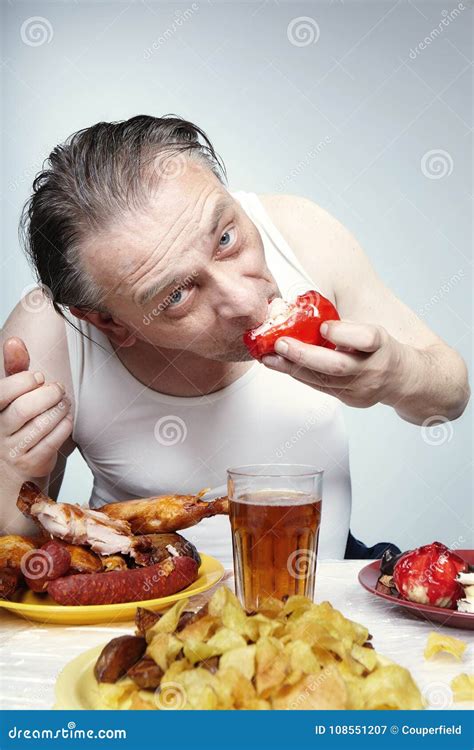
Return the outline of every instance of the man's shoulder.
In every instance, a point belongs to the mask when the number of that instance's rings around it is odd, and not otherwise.
[[[66,322],[55,310],[50,300],[42,294],[41,289],[37,287],[28,292],[17,304],[10,314],[2,329],[1,336],[2,342],[11,336],[17,336],[23,340],[28,350],[30,358],[30,370],[38,370],[43,372],[47,381],[58,381],[64,383],[68,394],[74,399],[66,329]]]
[[[333,216],[329,212],[312,200],[303,196],[292,194],[257,194],[269,217],[288,243],[309,274],[316,277],[321,287],[330,295],[334,287],[334,274],[337,268],[339,255],[353,240],[348,230]]]

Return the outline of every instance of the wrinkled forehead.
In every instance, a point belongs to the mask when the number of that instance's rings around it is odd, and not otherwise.
[[[180,271],[191,251],[196,252],[206,241],[212,224],[215,208],[234,204],[232,197],[211,171],[192,163],[184,174],[164,180],[143,209],[133,209],[116,217],[97,235],[89,239],[85,244],[83,255],[86,270],[103,290],[110,294],[130,296],[143,280],[153,277],[157,281],[172,268]]]

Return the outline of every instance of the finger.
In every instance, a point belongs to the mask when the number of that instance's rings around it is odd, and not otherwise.
[[[7,407],[3,413],[3,425],[2,429],[9,435],[16,433],[21,427],[34,418],[38,417],[48,409],[56,405],[63,399],[69,401],[64,393],[64,389],[57,383],[48,383],[40,388],[25,394],[16,399]]]
[[[69,414],[70,404],[63,400],[51,408],[47,410],[27,423],[17,432],[11,436],[9,443],[10,444],[9,451],[10,456],[23,454],[27,452],[47,436]]]
[[[303,343],[295,339],[285,337],[276,341],[275,348],[278,352],[281,348],[282,343],[289,345],[284,357],[300,365],[308,368],[316,372],[337,377],[348,377],[357,374],[361,366],[361,358],[356,354],[336,351],[319,346]],[[266,356],[261,360],[265,363]],[[281,350],[280,354],[285,353]]]
[[[17,337],[10,337],[4,342],[3,347],[4,369],[5,375],[9,376],[20,372],[28,370],[30,363],[29,353],[22,339]]]
[[[44,463],[50,460],[51,464],[48,468],[48,473],[53,470],[57,460],[57,453],[70,435],[73,429],[73,420],[72,415],[68,415],[57,424],[55,428],[36,445],[24,455],[30,466],[36,464],[41,465],[44,469]]]
[[[27,393],[33,391],[43,384],[45,379],[43,373],[37,372],[23,371],[0,380],[0,411],[6,409],[14,400]]]
[[[368,324],[360,324],[347,321],[331,321],[322,324],[320,331],[323,336],[337,346],[354,349],[361,352],[373,352],[377,350],[381,347],[383,340],[383,329],[379,326]]]
[[[330,389],[341,389],[348,383],[352,381],[352,378],[344,378],[332,376],[325,373],[317,372],[311,369],[305,367],[298,363],[295,363],[283,357],[272,355],[263,357],[262,361],[268,367],[282,373],[287,374],[310,385]]]

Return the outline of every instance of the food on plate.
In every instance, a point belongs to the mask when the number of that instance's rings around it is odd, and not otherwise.
[[[453,693],[453,697],[456,702],[470,701],[474,701],[474,674],[461,673],[451,680],[451,688]]]
[[[75,574],[55,579],[48,584],[47,590],[53,601],[63,605],[87,605],[112,604],[153,599],[169,596],[188,586],[197,579],[199,566],[192,557],[179,557],[169,558],[155,565],[130,569],[88,574]]]
[[[21,577],[20,569],[8,567],[2,567],[0,570],[0,599],[9,599],[15,592],[19,586]]]
[[[304,294],[297,296],[295,302],[291,303],[279,298],[273,299],[269,304],[265,321],[258,326],[245,332],[243,340],[251,355],[257,359],[261,359],[264,355],[273,353],[276,339],[285,336],[295,338],[302,342],[335,349],[335,345],[323,337],[320,332],[321,324],[328,320],[339,320],[339,314],[332,303],[316,291],[309,291]]]
[[[101,563],[104,571],[121,570],[127,569],[127,564],[125,559],[120,555],[111,555],[101,558]]]
[[[134,542],[134,558],[137,564],[142,565],[150,565],[158,563],[170,556],[189,556],[194,558],[199,566],[201,563],[201,559],[195,547],[183,537],[176,533],[156,533],[140,536],[136,536]]]
[[[454,609],[458,600],[463,597],[463,588],[457,579],[458,573],[467,571],[469,566],[461,557],[444,545],[438,542],[433,543],[395,556],[387,551],[382,558],[380,568],[379,589],[385,587],[389,592],[393,587],[403,599],[419,603],[438,607]]]
[[[165,495],[143,499],[131,500],[107,504],[102,507],[102,512],[112,519],[128,523],[134,534],[168,533],[187,528],[196,524],[203,519],[220,514],[228,514],[228,497],[222,497],[207,502],[202,499],[207,490],[203,490],[196,495]]]
[[[427,642],[424,653],[425,660],[431,658],[440,652],[446,652],[452,655],[458,659],[461,659],[468,645],[463,641],[454,637],[434,632],[430,632],[428,636]]]
[[[114,683],[128,671],[143,655],[147,647],[147,643],[144,637],[129,635],[124,635],[113,639],[108,643],[102,651],[95,665],[94,674],[98,682],[107,683]]]
[[[80,573],[97,572],[101,570],[105,565],[105,561],[110,559],[110,556],[101,557],[84,546],[63,542],[71,557],[70,572]]]
[[[48,593],[55,603],[72,606],[121,603],[159,598],[171,595],[187,587],[197,579],[201,559],[196,547],[175,531],[180,523],[189,526],[216,512],[226,512],[226,497],[208,504],[200,500],[201,493],[197,496],[164,496],[162,504],[159,497],[135,501],[141,508],[134,505],[132,513],[134,532],[127,520],[112,517],[101,511],[94,511],[74,504],[57,503],[47,496],[33,483],[27,482],[21,488],[17,503],[20,510],[38,524],[42,535],[36,539],[14,536],[0,538],[0,573],[0,598],[11,598],[25,585],[36,593]],[[162,522],[166,525],[175,527],[173,532],[157,533],[150,529]],[[18,576],[6,571],[17,569]],[[137,533],[141,527],[150,533]],[[140,524],[140,509],[145,512]]]
[[[95,672],[102,708],[116,709],[420,709],[424,706],[420,693],[408,670],[385,659],[373,649],[367,628],[346,618],[327,602],[317,605],[304,596],[296,595],[285,600],[268,599],[258,612],[246,613],[233,593],[222,585],[198,612],[189,611],[189,600],[181,600],[165,613],[158,614],[139,607],[136,614],[137,635],[127,642],[115,639],[104,647],[97,661]]]
[[[30,537],[15,535],[5,535],[0,538],[0,568],[13,568],[20,569],[21,562],[25,554],[34,549],[38,546],[37,542],[34,538]]]
[[[22,561],[21,568],[23,574],[26,582],[30,589],[36,592],[42,592],[47,590],[49,582],[63,575],[69,571],[71,561],[71,557],[66,547],[60,542],[51,539],[39,548],[26,554]]]
[[[17,506],[24,514],[34,519],[43,531],[59,539],[75,544],[90,546],[93,551],[104,555],[130,552],[131,534],[130,526],[124,521],[117,521],[110,518],[103,513],[76,505],[56,502],[49,498],[33,483],[27,482],[22,485],[17,502]]]
[[[458,574],[456,580],[463,588],[463,596],[457,602],[457,609],[461,612],[470,613],[474,613],[474,572],[464,573],[462,572]]]

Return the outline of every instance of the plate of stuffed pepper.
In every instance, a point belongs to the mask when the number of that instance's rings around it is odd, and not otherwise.
[[[164,609],[181,598],[206,591],[222,579],[225,570],[217,560],[200,552],[178,532],[214,515],[228,513],[228,500],[225,496],[209,501],[203,500],[206,489],[195,495],[169,495],[112,503],[97,511],[75,504],[56,502],[42,493],[35,484],[28,482],[21,487],[17,505],[23,514],[33,520],[38,528],[38,534],[34,536],[9,535],[0,537],[0,606],[30,620],[68,624],[86,624],[133,620],[138,603],[157,611]]]
[[[474,550],[453,550],[438,541],[395,555],[388,550],[382,558],[373,562],[362,569],[359,574],[359,580],[362,586],[375,595],[381,597],[409,610],[417,617],[451,627],[474,629]]]

